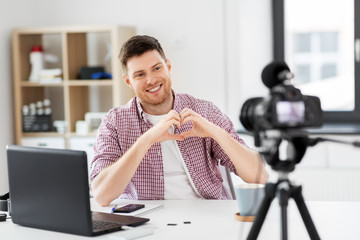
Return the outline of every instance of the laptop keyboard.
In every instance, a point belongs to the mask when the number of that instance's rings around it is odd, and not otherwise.
[[[120,230],[122,226],[121,224],[117,223],[101,221],[93,220],[92,223],[92,227],[94,232],[103,231],[111,229],[119,228],[117,229]]]
[[[150,220],[147,218],[143,218],[131,216],[122,215],[114,214],[107,213],[101,212],[92,211],[92,220],[94,221],[109,222],[119,224],[123,226],[132,226],[132,227],[140,225]]]

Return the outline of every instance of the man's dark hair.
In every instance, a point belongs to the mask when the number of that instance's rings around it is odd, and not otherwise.
[[[148,51],[155,50],[157,50],[163,59],[166,60],[166,58],[163,50],[158,40],[153,37],[145,35],[137,35],[132,37],[126,42],[125,42],[121,49],[119,56],[123,70],[126,74],[127,70],[127,63],[128,59],[134,56],[139,56],[143,54]]]

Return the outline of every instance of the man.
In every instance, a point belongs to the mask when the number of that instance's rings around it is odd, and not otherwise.
[[[98,131],[97,140],[95,146],[95,155],[92,165],[91,181],[94,197],[99,204],[106,206],[117,197],[135,199],[226,199],[230,198],[222,183],[222,177],[218,167],[219,163],[223,165],[241,177],[244,181],[266,183],[268,176],[259,154],[248,148],[236,133],[230,120],[214,105],[210,102],[198,99],[186,94],[176,94],[171,87],[171,63],[165,56],[160,44],[155,38],[148,36],[134,36],[127,41],[121,49],[120,58],[124,72],[123,78],[128,86],[134,91],[136,96],[125,105],[110,110],[103,119]]]

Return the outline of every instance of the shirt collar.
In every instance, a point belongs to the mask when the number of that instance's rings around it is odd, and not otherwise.
[[[173,91],[174,99],[174,104],[173,108],[176,112],[180,113],[187,105],[185,100],[182,96],[183,95],[175,93],[175,91]]]
[[[147,114],[144,112],[139,99],[136,95],[135,97],[134,97],[137,109],[138,114],[140,118],[144,120],[146,123],[150,122],[147,117]],[[172,88],[172,94],[174,97],[174,104],[173,109],[179,112],[179,109],[181,112],[179,100],[175,91]]]

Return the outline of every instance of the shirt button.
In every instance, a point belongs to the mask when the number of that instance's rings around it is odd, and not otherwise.
[[[164,178],[163,176],[160,176],[160,177],[161,182]]]
[[[161,152],[159,150],[158,155],[159,156],[161,156]]]

